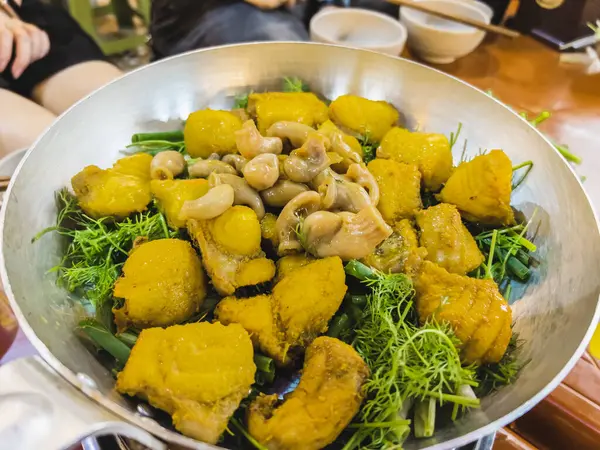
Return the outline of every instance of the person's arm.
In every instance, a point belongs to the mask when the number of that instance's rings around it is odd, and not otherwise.
[[[44,57],[48,52],[50,48],[50,42],[47,34],[35,26],[22,21],[17,17],[11,17],[4,9],[0,9],[0,74],[6,69],[13,55],[13,47],[14,49],[14,60],[11,69],[12,75],[15,79],[19,77],[30,64]]]

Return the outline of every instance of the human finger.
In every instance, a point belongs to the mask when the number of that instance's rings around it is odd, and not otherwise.
[[[15,27],[13,30],[13,34],[15,42],[15,47],[16,51],[14,61],[12,67],[12,74],[15,79],[19,78],[24,71],[32,61],[32,40],[28,33],[24,27]]]
[[[11,58],[13,46],[13,34],[8,28],[4,27],[0,29],[0,73],[5,70]]]

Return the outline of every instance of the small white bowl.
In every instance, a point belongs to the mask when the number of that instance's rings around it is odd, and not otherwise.
[[[312,41],[324,43],[343,45],[351,47],[371,50],[395,56],[399,55],[404,48],[407,37],[406,29],[400,22],[386,15],[380,13],[358,8],[328,8],[314,15],[310,23],[310,36]]]
[[[436,64],[448,64],[472,52],[481,42],[485,36],[485,32],[465,25],[443,19],[406,7],[401,7],[400,15],[402,23],[406,26],[408,33],[408,45],[419,57],[428,62]],[[415,2],[436,10],[452,14],[461,17],[466,17],[490,24],[491,16],[480,6],[471,1],[443,0],[414,0]]]

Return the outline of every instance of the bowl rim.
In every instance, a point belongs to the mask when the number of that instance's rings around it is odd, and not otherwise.
[[[443,28],[426,23],[419,19],[419,14],[428,14],[423,12],[412,9],[409,7],[401,7],[399,12],[401,19],[431,31],[445,33],[455,35],[472,35],[482,31],[470,26],[465,25],[465,28],[460,28],[456,29],[450,28]],[[489,25],[491,22],[491,16],[486,15],[483,10],[473,4],[469,1],[443,0],[411,0],[415,3],[425,3],[440,2],[455,5],[459,8],[467,9],[474,12],[479,15],[483,22]]]
[[[408,35],[406,27],[398,20],[390,16],[383,13],[362,8],[343,8],[333,7],[319,11],[310,21],[309,28],[310,34],[314,33],[323,36],[321,32],[315,29],[319,22],[323,20],[328,16],[337,15],[359,15],[375,17],[384,21],[391,25],[400,32],[399,37],[394,40],[384,44],[366,44],[358,46],[350,46],[338,41],[331,43],[319,43],[325,45],[335,45],[353,47],[368,50],[372,50],[384,48],[389,48],[399,46],[404,46]]]
[[[19,304],[13,292],[7,269],[7,262],[4,250],[6,207],[7,202],[0,210],[0,279],[3,283],[6,296],[22,331],[44,361],[61,376],[78,389],[92,403],[115,414],[124,421],[137,426],[170,443],[187,445],[191,448],[199,448],[198,444],[203,444],[208,448],[216,448],[162,427],[156,422],[134,414],[102,393],[89,387],[78,378],[76,373],[62,363],[50,350],[34,330]],[[258,42],[230,44],[193,50],[165,58],[137,68],[98,88],[75,103],[65,111],[45,130],[41,133],[27,151],[15,170],[15,175],[6,192],[8,200],[14,188],[14,181],[38,145],[63,116],[70,114],[77,106],[109,85],[117,84],[124,78],[158,65],[165,64],[174,59],[185,58],[192,54],[217,52],[227,48],[236,47],[292,45],[310,47],[334,47],[345,51],[373,53],[383,58],[393,58],[415,66],[419,66],[450,78],[459,83],[483,94],[487,95],[485,91],[455,76],[420,62],[406,58],[384,54],[370,50],[339,45],[310,42],[284,41],[273,42],[259,41]],[[590,341],[600,318],[600,297],[599,297],[589,326],[583,338],[563,368],[544,386],[526,402],[493,422],[467,433],[443,442],[431,445],[427,450],[436,450],[453,448],[468,444],[495,432],[525,414],[553,391],[564,379],[582,356]],[[596,230],[600,235],[600,216],[573,167],[563,158],[562,163],[574,178],[595,220]],[[488,95],[490,101],[495,102],[519,118],[546,142],[548,151],[559,155],[558,151],[549,139],[523,117],[496,98]]]

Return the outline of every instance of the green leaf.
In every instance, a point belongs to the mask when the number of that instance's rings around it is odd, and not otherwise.
[[[79,329],[93,341],[99,348],[103,349],[113,356],[121,367],[124,366],[128,359],[130,354],[130,348],[113,335],[107,328],[95,320],[93,319],[85,319],[78,324]]]

